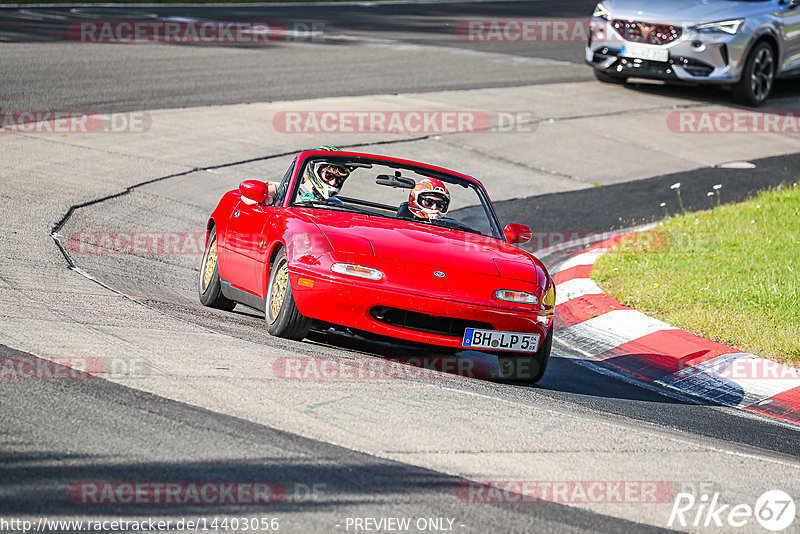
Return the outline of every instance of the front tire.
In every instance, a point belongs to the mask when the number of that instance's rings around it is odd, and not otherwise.
[[[748,106],[757,107],[763,104],[770,95],[774,82],[777,64],[773,48],[766,42],[761,42],[755,46],[747,58],[742,73],[741,79],[733,88],[733,93],[737,101]]]
[[[511,356],[503,356],[499,357],[501,375],[505,379],[531,384],[539,382],[544,376],[549,361],[552,345],[553,334],[554,326],[551,326],[542,345],[536,353],[522,353]]]
[[[201,265],[201,269],[198,284],[198,289],[200,302],[206,306],[227,311],[232,311],[237,303],[229,299],[222,294],[219,272],[216,231],[212,226],[209,236]]]
[[[265,320],[269,334],[283,338],[297,340],[302,340],[308,333],[312,320],[303,316],[298,310],[294,301],[288,274],[288,263],[285,250],[281,250],[276,257],[271,269],[265,305]]]

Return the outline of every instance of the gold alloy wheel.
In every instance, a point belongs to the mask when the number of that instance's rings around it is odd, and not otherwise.
[[[209,285],[213,276],[217,261],[216,239],[212,243],[207,255],[204,267],[203,278],[203,290],[205,290]]]
[[[276,319],[281,309],[286,292],[288,283],[288,265],[286,262],[282,262],[277,271],[273,280],[271,291],[271,296],[269,305],[270,309],[271,319]]]

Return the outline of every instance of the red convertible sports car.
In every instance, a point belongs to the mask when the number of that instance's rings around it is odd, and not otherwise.
[[[264,312],[268,331],[271,335],[300,340],[313,328],[337,326],[392,339],[437,346],[452,354],[467,350],[491,353],[498,357],[503,376],[536,383],[545,372],[552,344],[555,287],[542,262],[516,245],[531,240],[531,229],[518,223],[501,228],[485,189],[475,178],[431,165],[379,155],[340,151],[330,146],[298,153],[280,183],[249,180],[224,195],[208,221],[206,245],[199,281],[200,300],[204,305],[231,311],[237,302]]]

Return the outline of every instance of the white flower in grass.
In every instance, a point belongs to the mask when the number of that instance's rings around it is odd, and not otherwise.
[[[715,193],[713,192],[708,192],[707,195],[707,197],[711,197],[715,195]]]
[[[660,205],[660,207],[665,207],[666,205],[665,201],[664,203],[663,201]]]
[[[715,190],[718,190],[722,188],[722,184],[717,184],[713,186],[714,191]]]
[[[681,187],[681,183],[679,182],[676,183],[670,186],[670,189],[675,190],[675,189],[679,189]]]

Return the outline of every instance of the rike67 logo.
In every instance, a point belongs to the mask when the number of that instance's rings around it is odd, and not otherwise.
[[[753,518],[765,529],[775,532],[784,530],[794,523],[796,512],[795,504],[791,496],[780,490],[771,490],[764,493],[756,500],[755,505],[722,503],[718,492],[711,495],[704,493],[698,498],[692,493],[677,493],[667,526],[692,527],[703,527],[721,529],[728,531],[732,528],[741,528],[750,524]]]

